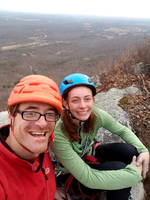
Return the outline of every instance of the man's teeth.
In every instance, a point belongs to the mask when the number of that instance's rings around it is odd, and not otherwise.
[[[46,136],[46,133],[48,132],[40,133],[36,133],[38,132],[34,133],[30,132],[31,135],[34,136]]]

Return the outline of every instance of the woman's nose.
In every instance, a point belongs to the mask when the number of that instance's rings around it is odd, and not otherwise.
[[[85,107],[86,105],[86,104],[82,99],[80,102],[80,107]]]

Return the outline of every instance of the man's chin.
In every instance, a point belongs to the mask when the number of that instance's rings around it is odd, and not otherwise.
[[[37,154],[38,155],[47,151],[47,147],[43,147],[45,148],[36,149],[30,150],[34,153],[32,154]]]

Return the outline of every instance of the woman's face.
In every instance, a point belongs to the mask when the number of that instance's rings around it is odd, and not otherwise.
[[[92,111],[93,106],[95,101],[94,102],[94,98],[92,94],[92,90],[89,88],[85,86],[79,86],[72,89],[68,92],[68,96],[65,102],[64,103],[65,107],[70,110],[70,111],[74,117],[78,119],[83,121],[88,119]]]

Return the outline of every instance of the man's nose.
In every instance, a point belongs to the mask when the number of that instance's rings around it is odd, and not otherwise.
[[[48,122],[46,121],[45,116],[41,116],[38,121],[35,121],[39,124],[41,125],[39,126],[46,126]]]

